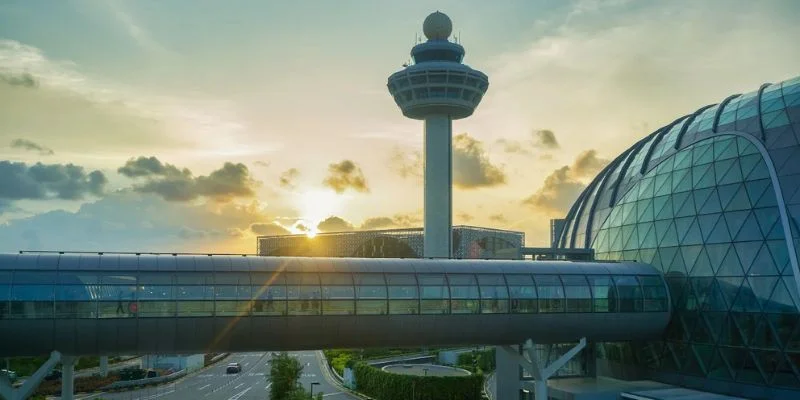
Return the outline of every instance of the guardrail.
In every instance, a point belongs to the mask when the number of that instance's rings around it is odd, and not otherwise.
[[[186,369],[164,376],[127,381],[118,381],[106,386],[102,387],[101,391],[118,389],[139,386],[143,386],[168,382],[170,382],[180,378],[188,374]]]

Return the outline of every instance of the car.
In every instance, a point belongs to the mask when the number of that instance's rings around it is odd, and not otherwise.
[[[58,369],[54,369],[47,375],[43,378],[47,381],[52,381],[56,380],[61,379],[62,375],[62,371]]]
[[[242,369],[241,365],[239,363],[233,362],[235,363],[229,363],[226,368],[226,373],[231,374],[233,374],[240,373]]]
[[[8,369],[3,369],[1,370],[0,371],[0,375],[5,375],[11,383],[15,382],[17,379],[17,375],[15,371],[7,370]]]

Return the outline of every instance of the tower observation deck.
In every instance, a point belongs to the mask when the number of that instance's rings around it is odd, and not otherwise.
[[[424,258],[450,258],[452,249],[452,120],[471,116],[488,88],[488,76],[461,63],[466,52],[461,45],[448,40],[452,32],[452,22],[448,16],[438,11],[425,18],[423,31],[428,40],[413,47],[411,53],[413,63],[389,77],[387,87],[405,117],[425,121],[424,150],[425,187],[424,202]]]

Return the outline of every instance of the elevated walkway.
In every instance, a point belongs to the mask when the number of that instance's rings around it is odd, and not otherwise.
[[[349,347],[489,345],[519,344],[531,338],[538,343],[558,343],[578,340],[607,341],[654,338],[661,334],[670,317],[667,287],[659,272],[647,265],[634,263],[550,262],[467,260],[307,258],[206,255],[74,254],[25,253],[0,255],[0,357],[43,355],[55,351],[73,355],[156,354],[319,349]]]

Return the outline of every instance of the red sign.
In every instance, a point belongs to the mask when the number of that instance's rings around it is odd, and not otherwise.
[[[135,302],[130,302],[128,306],[130,314],[131,313],[137,313],[138,311],[138,304]]]

